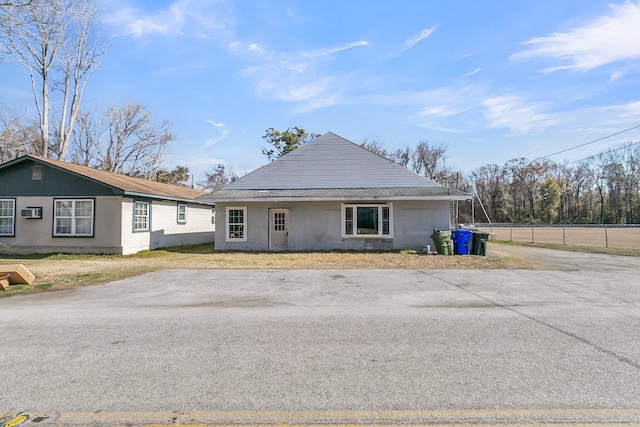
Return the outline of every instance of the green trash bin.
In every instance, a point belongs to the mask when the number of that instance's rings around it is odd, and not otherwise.
[[[490,233],[479,231],[473,231],[472,242],[472,254],[477,255],[486,256],[487,244]]]
[[[434,233],[430,236],[434,242],[436,250],[439,255],[453,255],[453,244],[451,238],[451,231],[449,230],[442,231],[438,230],[434,230]]]

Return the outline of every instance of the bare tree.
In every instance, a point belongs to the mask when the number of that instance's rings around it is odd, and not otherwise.
[[[174,169],[170,171],[166,169],[162,168],[157,170],[155,178],[152,179],[159,182],[172,184],[182,186],[188,186],[188,183],[190,176],[188,167],[178,165]]]
[[[410,147],[406,146],[403,148],[397,149],[396,151],[390,154],[390,159],[396,163],[406,168],[411,160],[412,154]]]
[[[32,3],[33,0],[25,0],[21,2],[20,1],[14,2],[0,2],[0,6],[13,6],[17,7],[22,6],[27,6]]]
[[[371,141],[365,140],[360,146],[363,148],[380,156],[390,160],[390,154],[380,143],[375,140]]]
[[[428,178],[434,179],[440,175],[446,170],[444,166],[445,160],[446,148],[443,144],[437,145],[431,145],[426,141],[421,141],[415,149],[411,157],[411,169],[415,172],[423,175]]]
[[[105,50],[96,39],[92,29],[96,9],[92,0],[33,0],[19,7],[7,7],[0,9],[0,38],[4,57],[26,67],[30,75],[34,99],[39,119],[41,137],[39,153],[46,157],[50,156],[49,151],[56,154],[59,159],[64,159],[69,147],[71,135],[85,87],[90,75],[97,67]]]
[[[512,180],[511,186],[512,196],[524,200],[523,207],[528,205],[528,215],[529,221],[533,221],[537,219],[536,214],[536,202],[540,195],[540,187],[544,179],[549,166],[548,162],[529,161],[524,158],[510,160],[504,167],[510,172]],[[518,207],[516,201],[514,208]],[[520,217],[521,220],[525,218]]]
[[[506,208],[505,205],[505,196],[506,186],[504,169],[495,164],[488,164],[479,168],[471,173],[471,178],[477,192],[477,195],[484,204],[489,207],[491,215],[491,219],[499,222],[504,221]]]
[[[101,117],[96,117],[96,113],[82,113],[77,123],[77,130],[74,134],[72,153],[72,159],[76,163],[112,172],[141,177],[148,179],[154,179],[162,161],[167,144],[177,138],[169,130],[169,123],[165,120],[158,125],[153,123],[151,113],[141,104],[128,102],[122,107],[109,107]]]
[[[13,111],[4,106],[0,105],[0,163],[8,161],[27,154],[38,154],[36,147],[37,135],[37,127],[32,124],[26,124],[24,121],[24,114],[20,114]]]
[[[218,164],[215,170],[211,174],[205,172],[206,178],[205,180],[198,183],[199,187],[210,191],[214,191],[219,189],[223,187],[229,183],[234,181],[238,179],[237,175],[233,172],[228,173],[225,168],[224,164]]]

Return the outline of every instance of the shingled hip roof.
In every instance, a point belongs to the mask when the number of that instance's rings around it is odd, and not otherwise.
[[[387,159],[365,149],[341,137],[329,132],[229,184],[221,189],[202,197],[214,201],[304,200],[376,200],[380,199],[413,200],[464,200],[472,198],[469,194],[443,186]]]

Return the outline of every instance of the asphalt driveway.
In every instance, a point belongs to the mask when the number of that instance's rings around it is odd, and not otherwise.
[[[0,408],[5,411],[203,411],[414,410],[507,409],[566,410],[581,409],[632,410],[640,408],[640,258],[533,250],[531,256],[550,257],[550,270],[422,270],[244,271],[167,270],[103,285],[0,299]],[[640,421],[640,411],[617,416]]]

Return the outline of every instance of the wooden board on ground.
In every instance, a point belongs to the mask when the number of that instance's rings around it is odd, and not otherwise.
[[[6,290],[6,286],[1,286],[6,282],[7,285],[20,284],[32,284],[35,279],[35,277],[24,265],[20,264],[13,264],[11,265],[0,265],[0,287],[4,290]]]

